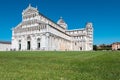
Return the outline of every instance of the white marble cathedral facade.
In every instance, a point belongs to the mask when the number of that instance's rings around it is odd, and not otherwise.
[[[23,9],[22,16],[22,20],[16,27],[12,29],[12,50],[18,50],[22,51],[29,50],[39,50],[52,51],[56,50],[57,51],[86,51],[93,50],[93,30],[92,23],[87,23],[85,27],[86,28],[81,29],[69,30],[67,30],[67,25],[61,17],[56,24],[55,22],[54,22],[46,17],[40,13],[39,13],[38,9],[33,7],[30,4],[24,11]]]

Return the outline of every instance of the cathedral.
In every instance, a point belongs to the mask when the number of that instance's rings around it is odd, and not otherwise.
[[[59,22],[55,22],[45,16],[39,12],[37,8],[33,7],[30,4],[24,11],[23,9],[22,16],[22,20],[16,27],[12,28],[12,43],[11,48],[12,50],[21,51],[88,51],[93,50],[93,27],[92,23],[88,22],[85,27],[81,29],[76,29],[70,30],[66,29],[68,28],[67,23],[66,24],[62,17],[57,21]]]

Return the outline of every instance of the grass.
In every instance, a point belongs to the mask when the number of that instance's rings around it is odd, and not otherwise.
[[[0,80],[120,80],[120,52],[114,51],[110,51],[86,52],[39,52],[35,51],[37,52],[0,52]]]

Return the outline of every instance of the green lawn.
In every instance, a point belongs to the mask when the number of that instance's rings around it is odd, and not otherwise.
[[[88,52],[39,52],[35,51],[37,52],[0,52],[0,80],[120,80],[120,52],[114,51],[108,51]]]

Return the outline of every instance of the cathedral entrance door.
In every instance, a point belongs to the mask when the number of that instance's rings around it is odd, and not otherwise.
[[[27,41],[27,50],[30,50],[31,46],[31,45],[30,41]]]
[[[82,47],[80,47],[80,52],[82,49]]]
[[[19,50],[21,50],[21,44],[19,44]]]
[[[41,46],[40,41],[41,39],[39,37],[37,40],[37,48],[39,51]]]
[[[40,49],[40,43],[37,44],[38,50]]]

